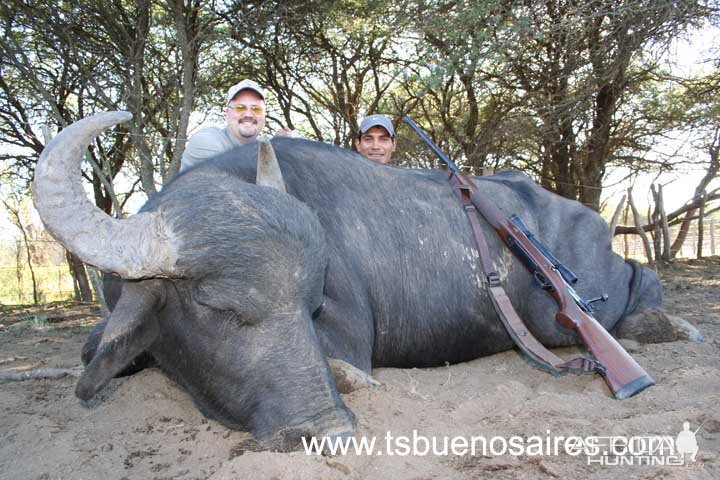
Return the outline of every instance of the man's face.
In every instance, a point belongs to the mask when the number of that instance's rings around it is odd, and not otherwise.
[[[264,127],[266,118],[265,105],[263,98],[257,93],[251,90],[242,90],[230,101],[226,109],[226,119],[229,131],[236,140],[242,144],[252,141],[258,136]],[[244,112],[239,112],[235,107],[246,107]],[[261,109],[261,112],[252,112],[253,107]]]
[[[385,128],[378,126],[374,126],[362,134],[360,138],[355,140],[355,146],[358,152],[369,159],[379,163],[386,164],[390,162],[392,154],[396,148],[396,139],[391,137]]]

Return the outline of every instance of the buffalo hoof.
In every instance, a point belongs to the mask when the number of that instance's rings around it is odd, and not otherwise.
[[[641,343],[658,343],[685,340],[696,342],[703,342],[703,337],[698,329],[682,318],[669,315],[660,309],[646,309],[641,312],[630,315],[621,321],[615,332],[618,338],[634,340]]]
[[[334,377],[336,387],[339,393],[346,394],[362,388],[381,386],[381,383],[363,371],[342,360],[329,358],[328,362]]]
[[[704,337],[698,329],[687,321],[680,317],[674,316],[670,316],[670,319],[674,326],[677,332],[679,340],[681,339],[699,343],[704,341]]]

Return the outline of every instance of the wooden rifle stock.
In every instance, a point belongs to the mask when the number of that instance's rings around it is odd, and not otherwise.
[[[590,311],[585,311],[578,302],[584,303],[552,264],[516,225],[502,215],[499,209],[473,191],[471,195],[473,203],[495,229],[506,244],[522,259],[533,274],[541,277],[546,289],[558,305],[556,320],[561,326],[575,331],[587,350],[599,364],[598,372],[602,375],[611,391],[617,399],[627,398],[654,384],[653,380],[604,327],[592,316]]]

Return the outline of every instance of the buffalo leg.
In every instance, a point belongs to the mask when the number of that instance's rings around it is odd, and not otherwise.
[[[643,343],[653,343],[670,342],[680,340],[687,340],[697,342],[703,342],[703,337],[699,330],[682,318],[669,315],[661,309],[649,308],[629,315],[620,321],[614,332],[618,338],[624,338]]]

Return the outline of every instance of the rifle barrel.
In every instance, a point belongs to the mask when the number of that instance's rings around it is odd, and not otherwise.
[[[455,172],[459,173],[460,171],[457,165],[441,150],[409,116],[404,116],[403,119],[420,137],[433,151],[445,164]]]
[[[567,283],[572,284],[576,284],[579,278],[568,268],[563,265],[549,250],[529,229],[519,216],[516,214],[512,214],[509,218],[528,238],[543,254],[561,274]]]

